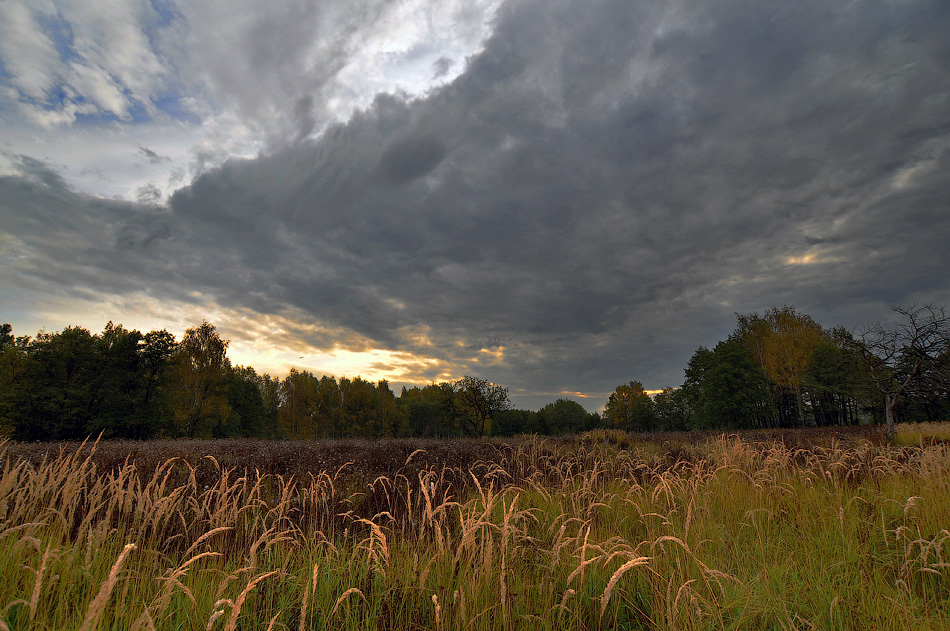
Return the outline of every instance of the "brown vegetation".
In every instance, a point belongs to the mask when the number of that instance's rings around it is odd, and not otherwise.
[[[872,429],[837,432],[636,435],[601,430],[571,439],[545,440],[529,437],[508,441],[351,441],[275,443],[256,441],[5,445],[0,470],[0,629],[109,628],[123,629],[524,628],[594,629],[827,628],[940,628],[950,622],[950,537],[945,520],[950,494],[950,447],[937,437],[904,447],[884,444]]]

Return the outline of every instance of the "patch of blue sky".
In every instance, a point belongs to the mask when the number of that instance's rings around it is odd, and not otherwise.
[[[159,96],[153,100],[153,104],[161,111],[175,120],[191,124],[198,124],[202,121],[200,117],[182,103],[182,93],[177,89],[172,89]]]
[[[43,99],[38,99],[22,93],[19,94],[19,102],[49,111],[60,110],[69,102],[78,103],[82,103],[86,100],[82,98],[71,97],[62,85],[57,85],[46,92]]]
[[[154,117],[143,102],[134,98],[129,89],[123,89],[123,96],[129,101],[128,117],[119,117],[111,112],[98,111],[94,113],[76,114],[76,124],[82,126],[91,126],[118,123],[125,125],[145,124],[153,121]],[[202,119],[182,104],[179,92],[172,91],[152,100],[152,105],[161,112],[175,120],[189,124],[199,124]],[[80,96],[73,99],[76,104],[87,103],[86,99]],[[56,109],[44,104],[47,109]]]
[[[65,63],[77,60],[81,60],[81,55],[78,54],[74,48],[74,36],[71,25],[58,15],[47,15],[38,16],[37,22],[40,26],[50,37],[61,59]]]
[[[160,48],[161,42],[160,32],[172,25],[172,23],[182,19],[181,13],[173,3],[163,0],[151,0],[151,6],[157,19],[153,19],[149,20],[143,25],[143,29],[149,41],[149,44],[153,51]]]
[[[128,113],[131,119],[131,120],[126,119],[126,123],[138,124],[150,122],[152,118],[149,114],[143,103],[137,100],[132,100],[128,109]],[[126,98],[130,97],[129,90],[124,91]]]
[[[149,0],[153,9],[158,16],[159,20],[156,26],[161,27],[167,26],[181,15],[174,3],[168,0]]]
[[[129,121],[121,119],[111,112],[104,112],[88,113],[76,112],[74,125],[78,127],[97,127],[118,122],[125,123]],[[85,103],[85,99],[77,98],[76,103]]]

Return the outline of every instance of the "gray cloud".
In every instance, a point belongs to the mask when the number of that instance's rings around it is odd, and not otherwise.
[[[446,57],[440,57],[433,65],[433,75],[436,79],[447,75],[454,63],[453,60]]]
[[[148,183],[138,188],[136,192],[136,198],[139,203],[148,204],[152,204],[160,202],[162,197],[162,191],[153,183]]]
[[[146,161],[150,164],[161,164],[165,162],[171,162],[169,157],[160,155],[147,147],[139,146],[138,148],[140,153],[145,157]]]
[[[17,172],[21,174],[25,179],[56,189],[63,189],[67,186],[61,174],[61,171],[66,170],[61,166],[52,164],[46,160],[39,160],[29,156],[23,155],[13,155],[13,165]]]
[[[297,135],[298,140],[304,138],[311,133],[316,125],[316,120],[312,114],[313,102],[313,98],[309,95],[305,95],[298,100],[294,108],[293,115],[299,129]]]
[[[389,142],[383,151],[377,168],[383,176],[397,183],[410,181],[425,175],[437,167],[446,155],[446,147],[437,136],[423,132],[415,134],[411,132],[401,137],[396,137]]]
[[[142,288],[178,299],[199,291],[226,306],[276,314],[291,308],[385,348],[421,353],[509,385],[525,405],[543,403],[562,390],[604,392],[633,378],[655,387],[680,384],[686,360],[699,345],[711,345],[731,331],[734,314],[790,303],[824,323],[854,326],[885,315],[888,305],[923,298],[949,303],[947,240],[950,234],[950,12],[941,3],[864,4],[821,2],[774,5],[727,0],[698,5],[687,2],[579,2],[513,1],[500,8],[492,35],[454,81],[416,100],[381,93],[369,107],[321,134],[251,160],[232,160],[175,193],[164,210],[77,195],[41,163],[21,163],[24,176],[0,178],[0,216],[38,254],[17,271],[19,282],[79,286],[118,292]],[[316,103],[297,101],[297,137],[307,136]],[[278,62],[260,57],[262,69]]]
[[[268,145],[275,149],[309,134],[318,123],[332,119],[326,97],[341,99],[339,76],[351,60],[351,54],[365,38],[387,20],[389,4],[378,0],[300,3],[276,6],[271,3],[245,4],[239,12],[227,3],[202,2],[186,3],[181,10],[189,29],[178,52],[170,52],[189,76],[205,82],[215,101],[233,111],[255,131],[264,133]]]

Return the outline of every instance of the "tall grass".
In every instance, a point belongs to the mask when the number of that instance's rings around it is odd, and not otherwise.
[[[763,436],[636,436],[601,432],[574,439],[377,445],[385,459],[352,449],[353,462],[291,473],[255,472],[256,461],[237,462],[225,454],[165,459],[146,466],[137,458],[102,460],[107,444],[76,446],[38,458],[15,455],[21,446],[6,444],[0,459],[0,629],[64,629],[262,629],[948,629],[950,623],[950,447],[939,439],[894,447],[863,438],[814,433],[810,445]]]

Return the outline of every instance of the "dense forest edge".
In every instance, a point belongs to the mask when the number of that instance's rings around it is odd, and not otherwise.
[[[78,440],[93,435],[108,439],[205,438],[433,438],[507,436],[522,434],[565,435],[604,429],[640,432],[782,428],[886,424],[890,438],[895,422],[938,421],[950,417],[950,324],[942,307],[895,307],[893,323],[872,325],[856,334],[840,326],[827,329],[789,306],[738,316],[734,332],[711,348],[699,347],[686,365],[684,383],[650,396],[638,380],[619,385],[609,397],[601,414],[588,412],[578,402],[562,398],[534,411],[513,408],[507,388],[482,377],[466,376],[458,380],[402,389],[397,397],[388,382],[322,375],[294,369],[282,379],[258,372],[251,366],[233,366],[227,356],[228,344],[208,321],[187,330],[180,341],[165,329],[144,333],[109,322],[99,335],[80,327],[68,327],[60,332],[15,337],[10,324],[0,326],[0,435],[19,441]]]

